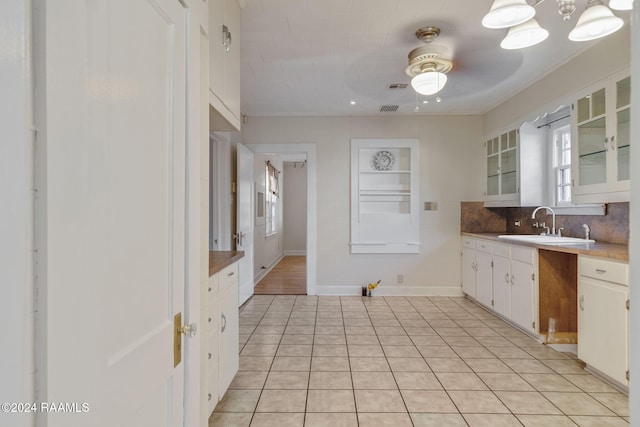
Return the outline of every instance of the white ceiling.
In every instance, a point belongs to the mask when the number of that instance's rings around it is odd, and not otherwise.
[[[516,51],[505,51],[498,46],[508,30],[492,30],[482,27],[481,20],[494,0],[246,0],[242,10],[241,85],[242,112],[250,116],[268,115],[416,114],[415,107],[419,107],[419,114],[481,114],[523,89],[592,44],[571,42],[567,37],[588,0],[576,0],[577,9],[570,21],[564,22],[558,12],[556,0],[548,0],[536,7],[536,18],[542,27],[551,32],[549,38],[539,45]],[[446,86],[439,94],[443,102],[435,103],[435,97],[417,96],[411,88],[391,90],[387,85],[395,83],[409,83],[410,79],[404,72],[409,51],[423,44],[413,35],[418,28],[430,25],[441,27],[441,35],[434,43],[445,47],[452,52],[454,66]],[[397,113],[379,113],[380,106],[398,104]],[[629,12],[614,12],[628,23]]]

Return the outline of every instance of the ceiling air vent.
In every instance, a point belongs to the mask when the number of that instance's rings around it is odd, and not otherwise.
[[[403,83],[398,83],[394,84],[389,84],[388,88],[391,89],[406,89],[408,85],[409,84]]]
[[[399,106],[400,105],[385,105],[381,106],[379,111],[382,112],[395,112],[398,110]]]

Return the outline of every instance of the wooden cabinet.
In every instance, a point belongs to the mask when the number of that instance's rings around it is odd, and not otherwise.
[[[629,202],[630,100],[630,79],[628,69],[588,88],[575,96],[576,101],[572,105],[572,136],[575,141],[572,153],[572,169],[573,203]]]
[[[210,124],[211,130],[220,131],[239,131],[241,126],[240,91],[240,7],[238,0],[209,0],[209,84]]]
[[[535,295],[537,260],[537,249],[515,245],[510,245],[487,240],[462,237],[463,244],[462,257],[463,261],[462,274],[462,287],[465,294],[528,332],[535,333]]]
[[[419,141],[415,139],[351,139],[351,253],[419,253],[420,249],[419,160]]]
[[[546,139],[544,131],[527,122],[519,128],[506,131],[488,140],[484,144],[486,157],[485,166],[486,175],[484,201],[486,207],[509,206],[535,206],[545,204],[546,195],[545,186],[541,183],[545,181],[547,154],[545,143]]]
[[[204,387],[203,406],[206,410],[206,419],[210,416],[219,400],[221,400],[238,370],[239,366],[239,323],[238,300],[238,263],[234,262],[219,272],[210,276],[202,309],[203,317],[202,324],[206,326],[202,330],[202,353],[201,357]]]
[[[578,261],[579,266],[578,297],[578,357],[590,367],[623,385],[628,386],[629,325],[628,312],[629,289],[628,272],[628,264],[584,256],[579,256]]]

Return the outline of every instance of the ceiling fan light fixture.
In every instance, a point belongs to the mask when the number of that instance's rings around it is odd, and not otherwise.
[[[611,9],[618,10],[632,10],[633,8],[633,0],[610,0],[609,6]]]
[[[615,16],[608,7],[604,6],[601,0],[589,0],[586,8],[580,17],[574,29],[569,34],[569,39],[573,41],[588,41],[593,40],[610,35],[618,30],[623,26],[624,22],[621,18]]]
[[[482,19],[482,25],[487,28],[495,29],[512,27],[527,21],[535,16],[535,9],[524,0],[494,0],[490,10]]]
[[[413,77],[411,81],[411,85],[416,92],[422,95],[432,95],[440,91],[445,85],[447,81],[447,77],[446,74],[433,70],[428,70]]]
[[[506,37],[502,41],[500,45],[503,49],[509,50],[526,48],[540,43],[548,38],[549,32],[541,27],[536,20],[533,18],[526,22],[510,28]]]

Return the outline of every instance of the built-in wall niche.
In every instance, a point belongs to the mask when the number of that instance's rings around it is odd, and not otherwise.
[[[415,139],[351,139],[351,188],[352,192],[351,215],[351,253],[416,253],[420,252],[419,231],[419,141]]]

